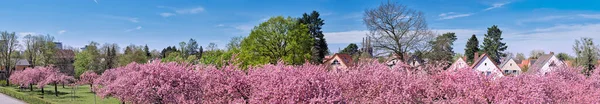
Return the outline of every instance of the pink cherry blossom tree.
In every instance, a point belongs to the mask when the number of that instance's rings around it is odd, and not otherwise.
[[[93,87],[92,85],[94,84],[94,80],[98,78],[99,76],[99,75],[92,71],[88,71],[84,72],[82,75],[81,74],[79,78],[80,78],[78,82],[76,82],[80,85],[87,84],[91,85],[90,86],[91,91],[93,91]]]
[[[62,73],[57,69],[52,67],[37,67],[37,71],[38,69],[42,74],[40,75],[46,78],[44,80],[37,83],[37,87],[43,89],[45,85],[52,84],[54,85],[55,89],[54,94],[55,92],[55,96],[58,96],[58,92],[57,88],[58,84],[67,84],[75,80],[74,79],[72,76],[68,76]],[[43,90],[42,93],[44,92]]]

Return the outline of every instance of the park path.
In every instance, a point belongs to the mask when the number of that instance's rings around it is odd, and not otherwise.
[[[17,99],[11,97],[7,95],[0,93],[0,104],[26,104],[26,103]]]

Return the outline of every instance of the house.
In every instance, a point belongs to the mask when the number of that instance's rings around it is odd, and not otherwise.
[[[424,65],[425,61],[419,57],[415,55],[412,55],[411,57],[407,59],[407,63],[409,66],[416,67],[423,65]]]
[[[337,53],[330,57],[331,58],[324,59],[324,64],[326,65],[330,65],[329,68],[334,69],[347,69],[349,67],[353,66],[353,60],[351,56],[347,54],[346,54]]]
[[[503,75],[503,74],[500,69],[495,62],[494,63],[490,57],[486,54],[482,54],[481,56],[476,59],[471,67],[473,69],[479,72],[484,75],[488,76],[492,76],[496,78],[497,77],[502,77]]]
[[[557,58],[552,51],[550,54],[545,54],[541,56],[531,65],[526,73],[535,74],[539,74],[543,75],[553,70],[553,68],[556,68],[561,66],[565,64]]]
[[[56,62],[54,65],[54,67],[58,68],[61,72],[72,76],[73,74],[74,76],[74,64],[73,66],[75,55],[73,51],[74,50],[59,50],[57,51],[56,52],[54,58]]]
[[[17,59],[16,63],[15,64],[15,70],[24,70],[26,68],[31,66],[29,62],[25,59]]]
[[[512,58],[504,58],[502,62],[499,67],[503,71],[504,75],[517,75],[521,73],[521,69],[514,59]]]
[[[469,66],[464,59],[465,58],[459,58],[446,70],[456,70],[464,68],[468,68]]]

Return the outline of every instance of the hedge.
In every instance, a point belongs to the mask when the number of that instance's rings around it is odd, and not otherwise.
[[[56,104],[54,103],[37,97],[27,95],[23,93],[12,90],[6,87],[0,87],[0,93],[2,93],[4,94],[15,98],[26,102],[30,104]]]

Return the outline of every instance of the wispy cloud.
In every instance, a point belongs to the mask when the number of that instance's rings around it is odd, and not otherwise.
[[[132,17],[119,16],[109,15],[104,15],[102,16],[107,18],[121,20],[132,22],[135,23],[137,23],[139,22],[138,18]]]
[[[556,52],[562,52],[573,53],[571,48],[575,40],[584,37],[589,37],[595,39],[600,39],[600,35],[595,35],[600,33],[600,24],[563,24],[561,25],[556,25],[551,27],[543,28],[538,28],[533,30],[520,32],[511,32],[507,31],[506,35],[503,35],[509,47],[513,47],[509,50],[517,52],[528,52],[533,48]]]
[[[67,32],[66,30],[61,30],[56,33],[60,34],[63,34]]]
[[[533,18],[529,19],[517,20],[517,25],[523,25],[525,23],[540,22],[545,22],[554,20],[563,19],[571,18],[573,17],[562,15],[552,15],[550,16],[541,17]]]
[[[98,1],[96,0],[92,0],[97,4],[98,4]]]
[[[492,4],[492,6],[483,10],[484,11],[486,11],[494,9],[499,8],[507,4],[512,3],[510,2],[505,2],[501,3],[496,3]]]
[[[172,12],[167,12],[159,13],[159,15],[163,16],[161,17],[166,17],[175,16],[177,14],[195,14],[200,13],[205,11],[205,9],[204,8],[200,6],[192,8],[178,8],[166,6],[156,6],[159,8],[163,8],[173,10]]]
[[[218,25],[215,26],[217,27],[224,27],[226,25],[222,24],[218,24]]]
[[[142,29],[142,26],[137,26],[137,27],[130,29],[125,30],[125,32],[129,32],[138,30]]]
[[[444,20],[458,18],[463,17],[467,17],[473,15],[473,13],[468,13],[462,14],[453,12],[449,12],[447,13],[443,13],[437,16],[441,17],[438,19],[440,20]]]
[[[579,14],[578,16],[585,18],[594,19],[600,19],[600,14]]]
[[[351,31],[333,32],[322,33],[326,36],[323,37],[327,40],[328,43],[357,43],[361,42],[363,37],[365,37],[368,32],[367,30],[351,30]]]
[[[244,33],[250,33],[250,32],[254,27],[250,25],[237,25],[239,26],[235,26],[234,28],[243,32]]]
[[[171,13],[166,12],[164,13],[163,13],[158,14],[162,16],[163,17],[167,17],[174,16],[177,14]]]
[[[203,7],[195,7],[195,8],[179,9],[175,11],[176,13],[183,14],[194,14],[202,12],[205,10]]]

